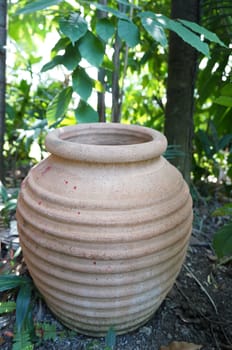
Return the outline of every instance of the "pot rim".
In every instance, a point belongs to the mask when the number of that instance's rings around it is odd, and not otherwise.
[[[139,161],[143,161],[159,157],[167,149],[167,139],[163,134],[156,130],[150,128],[137,125],[132,125],[112,123],[93,123],[89,124],[81,124],[62,127],[54,130],[47,134],[45,142],[46,148],[51,154],[67,159],[75,161],[95,162],[100,163],[122,163]],[[113,142],[107,142],[107,140],[113,140]]]

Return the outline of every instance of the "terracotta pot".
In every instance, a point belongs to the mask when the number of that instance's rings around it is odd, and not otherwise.
[[[188,188],[180,173],[161,155],[166,150],[166,138],[157,131],[148,128],[118,124],[102,124],[85,124],[61,128],[49,133],[46,139],[46,148],[52,154],[32,169],[22,184],[18,202],[17,215],[19,233],[24,256],[32,278],[52,311],[65,325],[84,334],[96,336],[105,335],[112,324],[118,334],[133,330],[146,322],[154,313],[172,287],[182,265],[191,231],[192,217],[192,203]]]

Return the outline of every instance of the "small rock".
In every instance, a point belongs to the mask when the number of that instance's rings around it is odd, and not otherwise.
[[[145,326],[141,328],[139,332],[145,334],[146,336],[150,336],[152,332],[152,327]]]

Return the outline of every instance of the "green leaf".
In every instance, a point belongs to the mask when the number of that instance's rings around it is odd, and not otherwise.
[[[48,122],[49,127],[50,126],[56,122],[58,118],[63,118],[68,108],[69,104],[71,100],[72,94],[73,91],[71,87],[66,88],[56,95],[49,105],[46,113],[46,117]]]
[[[232,216],[232,205],[231,203],[227,203],[229,204],[226,204],[222,207],[218,208],[214,211],[212,215],[215,216],[228,216],[228,215]]]
[[[101,64],[102,63],[105,51],[105,48],[103,44],[100,39],[99,39],[93,34],[89,31],[88,31],[84,37],[80,39],[79,46],[79,50],[82,57],[83,58],[87,60],[90,64],[98,68]]]
[[[21,276],[11,275],[1,275],[0,278],[0,292],[2,292],[10,289],[17,288],[23,285],[28,283],[30,280],[25,278]]]
[[[36,323],[36,335],[39,337],[41,337],[41,333],[42,335],[43,340],[51,340],[55,341],[55,340],[57,337],[56,326],[55,324],[45,323]]]
[[[73,87],[73,91],[75,91],[83,100],[87,101],[90,95],[91,95],[93,82],[92,81],[92,80],[85,71],[82,67],[77,67],[77,69],[73,72],[72,77]]]
[[[75,116],[78,123],[91,123],[98,122],[99,116],[98,118],[98,113],[89,105],[84,101],[82,99],[79,104],[77,109],[75,111]]]
[[[82,17],[77,13],[71,13],[70,17],[67,19],[61,19],[59,22],[60,28],[63,34],[67,36],[71,41],[73,44],[82,37],[86,34],[88,27],[87,23],[83,17]]]
[[[133,22],[124,20],[119,20],[118,23],[118,34],[120,38],[126,42],[129,47],[133,47],[137,45],[139,42],[139,32],[137,27]]]
[[[68,70],[72,70],[75,69],[79,62],[80,62],[81,58],[78,48],[76,44],[74,46],[71,44],[70,44],[66,47],[64,55],[58,55],[54,57],[51,61],[47,63],[42,67],[41,72],[44,72],[54,68],[55,66],[63,64]]]
[[[201,26],[196,23],[190,21],[179,19],[177,20],[193,31],[199,34],[200,34],[204,35],[205,39],[210,40],[208,41],[214,42],[224,47],[227,47],[219,38],[216,34],[208,30]]]
[[[16,308],[16,303],[12,301],[9,301],[5,302],[0,302],[0,314],[7,313],[14,311]]]
[[[230,83],[225,85],[224,85],[222,89],[221,90],[221,94],[225,96],[232,96],[232,84]]]
[[[32,289],[30,284],[23,284],[25,285],[21,286],[19,292],[17,296],[16,303],[16,322],[17,332],[20,332],[22,329],[29,310],[30,303],[31,299],[31,291]]]
[[[27,328],[23,328],[20,332],[16,331],[15,335],[14,333],[13,345],[12,350],[33,350],[34,348],[34,347],[30,339],[30,330]]]
[[[4,207],[4,210],[8,211],[12,211],[16,210],[17,204],[17,199],[13,198],[11,199],[9,199]]]
[[[9,200],[9,196],[6,188],[2,183],[0,180],[0,193],[2,200],[3,203],[5,203]]]
[[[200,37],[192,32],[176,21],[168,19],[164,16],[161,16],[168,20],[167,21],[166,24],[167,28],[173,31],[178,35],[186,42],[193,47],[198,51],[202,53],[206,56],[210,58],[209,49],[208,45],[205,43],[201,41]]]
[[[142,18],[141,21],[146,31],[152,36],[154,40],[161,44],[161,46],[166,47],[167,47],[168,42],[167,39],[164,29],[158,22],[150,18]]]
[[[114,348],[116,344],[116,335],[115,331],[113,327],[110,327],[107,333],[105,340],[106,346],[110,348],[108,349],[114,349]]]
[[[30,13],[50,7],[58,4],[64,0],[31,0],[33,1],[29,1],[23,8],[19,9],[16,13],[17,15],[21,14],[25,14]]]
[[[229,146],[232,141],[232,134],[227,134],[223,136],[222,136],[220,140],[219,139],[218,149],[220,150],[224,150],[225,148],[225,147]],[[228,163],[230,163],[229,159],[228,158]],[[232,205],[231,206],[232,208]]]
[[[70,42],[69,38],[65,37],[62,37],[62,39],[61,37],[52,49],[52,52],[57,52],[66,48],[68,44],[69,46]]]
[[[115,28],[113,24],[109,19],[105,18],[98,20],[96,24],[96,30],[97,34],[100,38],[106,42],[114,35],[115,29]]]
[[[110,13],[116,17],[120,19],[130,20],[129,19],[129,17],[123,12],[117,10],[105,5],[99,4],[95,2],[96,3],[91,3],[91,5],[95,7],[97,9],[104,12],[109,13]]]
[[[75,69],[80,61],[81,59],[81,57],[78,49],[78,45],[76,43],[74,46],[71,44],[66,47],[65,53],[62,57],[62,62],[65,67],[69,70],[71,71]]]
[[[220,96],[214,100],[214,103],[228,107],[232,107],[232,97],[228,96]]]
[[[54,67],[63,63],[63,56],[58,55],[54,57],[51,61],[47,63],[42,67],[41,72],[45,72],[49,70],[54,68]]]
[[[200,37],[192,32],[192,31],[188,29],[179,22],[175,20],[170,19],[167,17],[163,15],[154,13],[149,11],[146,11],[138,15],[142,18],[142,23],[144,23],[144,18],[147,23],[148,24],[152,25],[153,28],[155,28],[155,25],[159,26],[160,28],[172,30],[186,42],[197,50],[201,52],[208,57],[210,57],[209,52],[209,48],[207,44],[201,41]]]
[[[229,223],[218,230],[214,236],[213,241],[213,246],[218,257],[221,258],[225,256],[227,256],[232,255],[232,223]]]

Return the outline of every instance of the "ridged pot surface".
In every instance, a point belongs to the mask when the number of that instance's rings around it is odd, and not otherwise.
[[[31,170],[22,184],[17,207],[17,217],[19,233],[26,264],[35,283],[53,312],[65,325],[84,334],[96,336],[104,336],[112,325],[118,334],[130,331],[145,323],[154,313],[172,287],[182,265],[191,231],[192,217],[192,203],[188,188],[180,173],[161,155],[166,150],[166,138],[157,131],[148,128],[118,124],[100,124],[85,124],[57,129],[49,133],[46,139],[46,148],[52,154]]]

